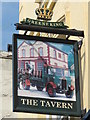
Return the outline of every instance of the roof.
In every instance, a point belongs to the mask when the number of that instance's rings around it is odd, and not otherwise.
[[[25,42],[28,46],[29,44],[25,41],[24,41],[18,46],[18,50]]]
[[[55,49],[68,55],[68,54],[63,51],[52,45],[48,42],[43,42],[44,43],[51,47]],[[27,45],[31,45],[31,44],[30,44],[25,41],[23,41],[21,45],[20,43],[20,46],[17,48],[21,48],[19,47],[24,43],[29,44]],[[33,45],[39,41],[34,41],[36,42],[32,44]],[[43,41],[40,41],[41,42]]]
[[[43,42],[45,43],[51,47],[55,49],[64,53],[68,55],[68,54],[63,51],[59,49],[47,42]]]

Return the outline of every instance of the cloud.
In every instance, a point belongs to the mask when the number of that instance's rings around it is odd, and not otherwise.
[[[61,50],[68,54],[73,50],[73,45],[66,44],[56,43],[49,43],[52,45],[60,50]]]

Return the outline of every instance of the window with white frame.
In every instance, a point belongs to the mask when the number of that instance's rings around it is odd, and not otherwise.
[[[22,57],[25,57],[25,49],[22,49]]]
[[[30,51],[30,56],[33,57],[34,57],[34,48],[31,48]]]
[[[63,52],[61,56],[63,61],[65,61],[65,56]]]
[[[54,58],[58,57],[56,55],[56,50],[55,49],[53,50]]]
[[[40,56],[43,56],[43,48],[41,46],[38,50]]]

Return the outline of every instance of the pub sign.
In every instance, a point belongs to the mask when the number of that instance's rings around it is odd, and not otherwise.
[[[16,112],[26,112],[33,113],[50,114],[57,115],[76,116],[81,116],[80,97],[79,78],[78,49],[78,42],[75,40],[67,40],[52,38],[40,37],[24,35],[14,34],[13,37],[13,96],[14,94],[13,101],[13,111]]]

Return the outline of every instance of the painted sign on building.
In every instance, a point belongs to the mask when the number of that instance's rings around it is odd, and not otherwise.
[[[14,111],[32,112],[37,113],[51,114],[62,115],[69,115],[80,116],[81,111],[80,110],[79,80],[78,67],[78,51],[78,45],[77,41],[71,41],[63,40],[52,38],[37,37],[33,36],[15,35],[14,36],[13,46],[14,50],[14,60],[13,58],[14,66],[13,72],[14,76]]]

